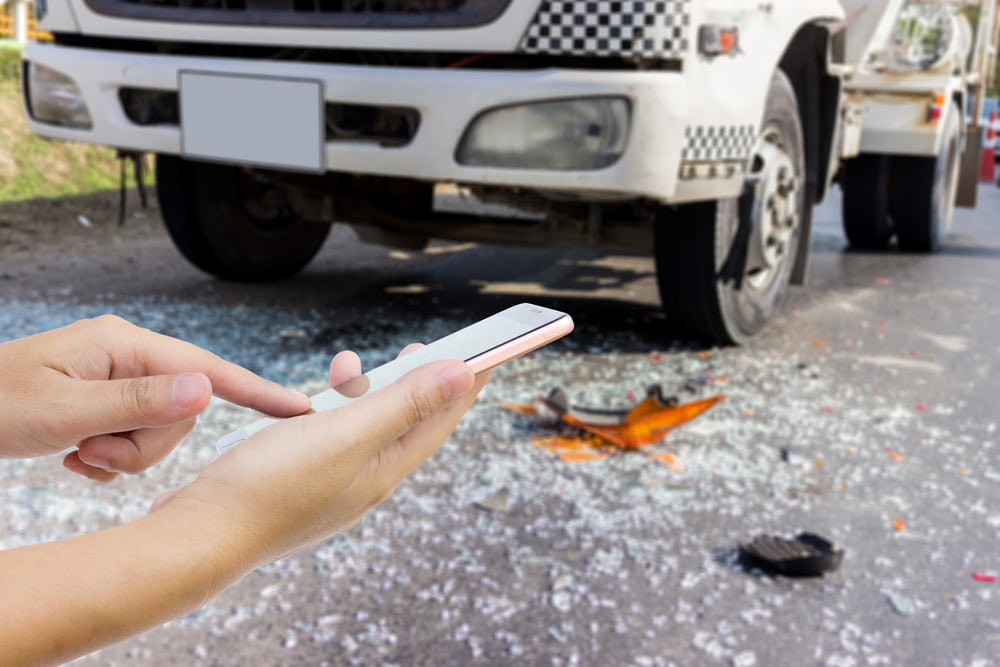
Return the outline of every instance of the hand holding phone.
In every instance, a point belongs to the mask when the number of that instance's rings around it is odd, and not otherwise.
[[[409,371],[430,362],[449,359],[459,359],[469,364],[476,373],[481,373],[560,338],[573,331],[573,320],[566,313],[528,303],[522,303],[495,314],[370,371],[365,374],[368,386],[366,391],[356,396],[347,396],[333,388],[324,391],[312,397],[312,410],[319,412],[342,406],[391,383]],[[216,444],[219,454],[236,445],[277,420],[269,418],[263,418],[221,437]]]

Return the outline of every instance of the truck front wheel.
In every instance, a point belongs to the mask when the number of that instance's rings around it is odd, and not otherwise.
[[[252,173],[240,167],[191,161],[168,155],[156,155],[157,194],[162,217],[169,235],[182,255],[197,268],[223,279],[244,282],[275,281],[296,274],[311,261],[327,237],[331,225],[304,221],[294,213],[281,190],[257,181]]]
[[[896,182],[907,189],[907,196],[895,197],[893,203],[893,217],[900,248],[907,251],[932,252],[940,248],[950,228],[954,211],[960,161],[960,113],[953,107],[946,111],[941,148],[937,156],[896,156],[894,165]]]
[[[743,195],[736,199],[703,202],[675,207],[661,206],[656,219],[655,253],[659,291],[669,321],[688,334],[707,341],[722,344],[743,343],[762,330],[773,315],[787,287],[801,238],[801,225],[805,212],[804,143],[795,93],[786,76],[779,70],[771,80],[762,126],[750,160]]]

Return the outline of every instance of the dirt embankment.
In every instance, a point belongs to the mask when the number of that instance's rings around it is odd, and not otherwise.
[[[117,187],[119,175],[118,163],[112,149],[82,143],[44,140],[31,133],[25,115],[20,82],[20,61],[18,52],[0,50],[0,202],[96,192]]]

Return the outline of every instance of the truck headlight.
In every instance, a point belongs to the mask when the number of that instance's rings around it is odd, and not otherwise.
[[[629,100],[617,97],[601,97],[562,100],[515,105],[487,110],[472,121],[458,148],[456,158],[460,164],[471,166],[559,170],[591,170],[604,168],[616,162],[624,152],[628,136],[630,117]]]
[[[91,129],[92,120],[80,89],[72,79],[58,71],[34,62],[27,62],[26,67],[26,97],[28,112],[34,120],[44,123],[79,129]]]

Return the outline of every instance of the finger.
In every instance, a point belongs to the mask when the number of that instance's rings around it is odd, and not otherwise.
[[[444,408],[405,433],[399,438],[385,447],[381,453],[381,460],[384,470],[375,473],[389,476],[387,483],[395,485],[433,454],[453,432],[462,417],[476,399],[489,377],[489,372],[477,375],[472,389],[449,402]]]
[[[369,458],[387,444],[440,410],[450,401],[470,390],[476,381],[471,369],[466,363],[455,361],[441,361],[424,365],[411,371],[395,382],[346,406],[310,417],[309,434],[315,434],[305,440],[319,439],[321,445],[327,444],[331,433],[337,433],[348,444],[348,449],[360,457]],[[303,443],[312,450],[321,451],[328,448],[318,447],[313,443]]]
[[[349,398],[357,398],[362,396],[370,390],[370,382],[368,377],[361,374],[361,361],[354,352],[343,352],[335,356],[331,363],[330,375],[332,388],[342,395]],[[401,357],[424,346],[420,343],[412,343],[403,348],[397,356],[397,358]]]
[[[171,452],[179,441],[191,432],[197,422],[193,418],[178,424],[160,428],[142,429],[123,435],[101,435],[84,440],[78,447],[78,456],[87,465],[113,472],[123,472],[133,474],[141,472],[158,462]]]
[[[399,358],[425,346],[421,343],[411,343],[406,346],[401,350],[397,356]]]
[[[361,362],[357,354],[351,351],[344,351],[335,356],[331,362],[330,369],[330,386],[343,396],[351,398],[356,398],[362,396],[368,391],[370,384],[368,378],[362,374]]]
[[[73,425],[74,431],[86,437],[137,430],[142,428],[167,426],[192,419],[206,407],[212,395],[212,386],[207,377],[200,373],[185,373],[180,375],[148,376],[117,380],[93,381],[73,381],[72,391],[64,395],[59,410],[61,421]]]
[[[171,375],[194,371],[205,374],[210,380],[216,394],[229,401],[274,416],[284,417],[298,415],[309,408],[309,399],[305,395],[259,377],[248,370],[224,360],[214,354],[195,345],[138,327],[118,318],[100,318],[99,326],[104,327],[108,335],[98,335],[96,339],[109,357],[115,361],[116,377],[151,375]]]
[[[111,472],[98,468],[90,466],[83,462],[79,457],[76,451],[71,451],[63,458],[63,466],[72,472],[101,483],[108,483],[114,480],[119,474]]]
[[[330,386],[335,387],[349,380],[362,374],[362,365],[359,357],[354,351],[342,351],[333,357],[330,364],[329,377]]]

